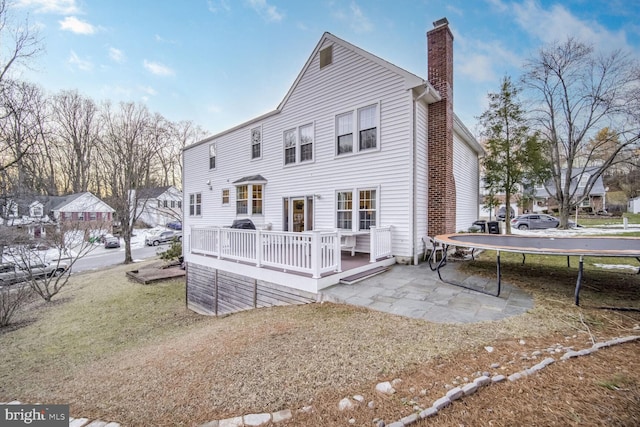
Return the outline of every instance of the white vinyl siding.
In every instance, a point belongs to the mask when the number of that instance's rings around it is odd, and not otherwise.
[[[467,231],[470,226],[478,219],[479,193],[479,168],[477,154],[454,133],[453,162],[454,177],[456,188],[456,227],[455,231]]]

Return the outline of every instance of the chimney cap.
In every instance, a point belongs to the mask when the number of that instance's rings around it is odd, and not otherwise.
[[[434,29],[435,28],[436,28],[447,25],[449,23],[446,17],[445,17],[433,22]]]

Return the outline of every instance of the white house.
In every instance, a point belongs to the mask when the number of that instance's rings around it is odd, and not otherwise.
[[[184,233],[188,304],[193,310],[217,314],[228,309],[275,304],[292,299],[292,294],[311,299],[323,288],[338,283],[340,278],[393,262],[417,263],[424,250],[422,238],[468,228],[478,217],[479,157],[484,151],[453,112],[453,37],[445,18],[428,31],[428,81],[330,34],[325,32],[282,102],[272,111],[183,149]],[[251,218],[258,231],[226,229],[234,220]],[[363,264],[357,266],[350,251],[367,254]]]
[[[137,189],[137,210],[133,217],[153,227],[160,225],[165,225],[170,222],[181,221],[182,217],[182,202],[183,196],[181,191],[173,186],[164,186],[160,187],[141,189]],[[135,190],[131,190],[130,197],[135,197]]]
[[[607,188],[604,187],[602,176],[595,177],[594,173],[599,167],[586,167],[582,168],[573,168],[571,175],[571,179],[569,193],[572,199],[581,198],[585,193],[585,189],[592,184],[590,191],[582,199],[580,203],[581,208],[586,208],[593,212],[597,212],[602,210],[606,210],[606,194]],[[555,197],[557,191],[551,180],[544,185],[537,185],[534,190],[534,199],[533,212],[544,212],[558,205]],[[561,173],[562,179],[562,185],[564,185],[567,170],[563,169]]]
[[[628,202],[627,212],[636,214],[640,212],[640,197],[635,197],[637,198],[630,199]]]

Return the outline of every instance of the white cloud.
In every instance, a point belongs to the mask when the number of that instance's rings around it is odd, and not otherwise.
[[[268,4],[266,0],[247,0],[250,7],[253,9],[268,22],[280,22],[284,18],[284,14],[278,11],[276,7]]]
[[[350,6],[351,14],[350,20],[352,21],[351,28],[357,33],[364,33],[369,32],[373,30],[373,26],[371,22],[364,14],[359,6],[353,1]]]
[[[149,95],[153,96],[157,94],[157,91],[151,87],[149,86],[139,86],[139,90]]]
[[[174,70],[160,63],[148,61],[145,58],[144,62],[144,66],[147,70],[156,75],[163,76],[170,76],[175,74]]]
[[[65,30],[70,31],[77,34],[92,34],[96,32],[95,27],[88,23],[80,20],[73,16],[68,16],[63,21],[59,21],[61,30]]]
[[[491,5],[493,9],[499,12],[504,12],[508,10],[508,6],[501,0],[484,0]]]
[[[93,64],[88,60],[80,58],[73,50],[70,52],[70,56],[68,60],[68,63],[80,70],[85,71],[91,71],[93,68]]]
[[[463,55],[462,57],[457,65],[457,71],[468,77],[475,82],[482,82],[493,81],[496,76],[493,67],[494,59],[487,55],[477,54]]]
[[[35,8],[36,13],[47,13],[64,14],[62,15],[80,13],[75,0],[17,0],[16,6],[21,7],[26,7]]]
[[[207,5],[208,3],[208,10],[213,13],[216,13],[223,10],[228,12],[229,10],[230,12],[230,7],[227,1],[228,0],[208,0]]]
[[[118,63],[120,63],[124,62],[125,58],[125,56],[123,52],[119,49],[113,47],[109,47],[109,57],[114,61]]]
[[[515,3],[513,5],[516,21],[526,32],[545,43],[561,42],[570,36],[584,42],[592,44],[605,50],[620,48],[628,48],[624,31],[612,32],[597,22],[593,21],[589,22],[583,21],[573,15],[566,8],[559,4],[554,5],[547,9],[542,8],[538,2],[531,0],[527,0],[521,4]]]
[[[211,104],[207,107],[207,111],[214,114],[217,114],[222,112],[222,108],[220,106]]]

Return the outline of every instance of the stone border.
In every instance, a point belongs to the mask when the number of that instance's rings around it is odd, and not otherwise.
[[[513,382],[534,374],[557,361],[552,357],[547,357],[534,366],[512,374],[507,377],[503,375],[490,376],[486,372],[464,385],[450,388],[445,395],[433,402],[431,407],[424,409],[414,405],[415,412],[389,424],[379,419],[374,419],[373,422],[376,427],[405,427],[427,418],[433,417],[449,406],[455,401],[472,394],[487,386],[507,380]],[[291,410],[286,409],[277,412],[269,413],[251,414],[230,418],[211,421],[200,425],[197,427],[259,427],[271,423],[275,424],[292,419],[293,415]],[[635,335],[613,339],[603,342],[595,343],[592,347],[576,351],[568,347],[559,360],[564,361],[596,352],[600,349],[633,341],[640,340],[640,335]],[[69,427],[120,427],[120,423],[97,420],[92,421],[86,418],[70,418]],[[376,392],[389,395],[393,394],[397,391],[393,387],[401,383],[402,379],[395,379],[390,382],[381,382],[376,385]],[[354,402],[349,398],[343,398],[338,405],[339,411],[348,410],[354,408]],[[364,403],[365,398],[361,395],[356,395],[352,397],[357,403]],[[305,406],[297,411],[307,413],[313,411],[313,406]],[[556,353],[563,352],[559,348],[548,348],[549,353]],[[18,400],[0,404],[13,405],[22,404]],[[543,353],[535,350],[532,354],[534,358]],[[376,407],[373,400],[366,405],[370,408]],[[484,347],[487,351],[492,352],[492,347]],[[355,419],[350,419],[350,423],[355,424]]]

